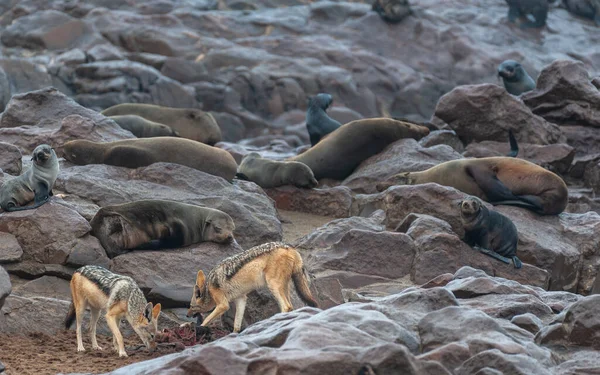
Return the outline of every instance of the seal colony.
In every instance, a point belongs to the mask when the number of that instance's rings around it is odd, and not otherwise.
[[[0,187],[0,207],[7,212],[35,209],[49,201],[49,197],[53,195],[52,189],[59,173],[59,168],[58,159],[54,150],[48,144],[43,144],[36,147],[33,152],[32,156],[33,166],[21,175],[6,182]],[[34,205],[23,207],[32,201],[34,201]]]

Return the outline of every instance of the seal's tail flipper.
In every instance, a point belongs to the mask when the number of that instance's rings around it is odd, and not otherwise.
[[[515,157],[518,155],[519,149],[517,141],[512,132],[512,130],[509,130],[509,135],[510,151],[508,155],[507,156],[511,157]]]
[[[511,260],[495,252],[494,251],[479,247],[475,247],[476,250],[483,254],[487,255],[503,262],[507,264],[511,264]]]
[[[522,268],[522,263],[518,257],[514,256],[512,257],[513,263],[515,268],[518,269]]]
[[[242,173],[236,173],[235,177],[240,180],[244,180],[249,181],[251,180],[244,174]]]

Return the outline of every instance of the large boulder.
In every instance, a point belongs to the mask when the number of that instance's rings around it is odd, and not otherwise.
[[[557,60],[543,69],[537,81],[536,89],[523,95],[522,100],[535,114],[558,125],[579,125],[600,128],[600,90],[592,83],[589,75],[581,61],[567,60]]]
[[[508,131],[511,130],[519,142],[543,145],[557,143],[566,143],[566,138],[558,126],[547,121],[533,113],[523,102],[511,95],[502,87],[491,84],[478,84],[480,85],[459,86],[439,99],[435,112],[435,116],[446,122],[457,134],[462,141],[466,144],[473,142],[489,141],[508,142]]]
[[[0,309],[1,309],[3,305],[6,298],[7,297],[11,294],[12,288],[11,282],[8,274],[4,268],[0,266]]]
[[[0,169],[6,173],[17,176],[21,174],[22,166],[22,156],[20,150],[15,146],[11,144],[3,142],[0,142]]]
[[[23,251],[17,239],[13,234],[9,233],[0,232],[0,264],[5,263],[10,263],[20,261],[23,255]]]
[[[58,189],[92,202],[101,207],[144,199],[160,199],[171,200],[218,209],[227,213],[232,217],[236,226],[234,235],[240,245],[245,249],[268,241],[281,240],[281,226],[272,200],[254,184],[239,182],[232,184],[221,178],[181,165],[165,163],[156,163],[146,167],[132,169],[103,165],[76,166],[62,170],[55,185]]]
[[[319,189],[305,189],[289,186],[283,186],[275,188],[264,189],[267,195],[274,200],[278,209],[303,212],[318,215],[340,218],[349,216],[350,210],[352,203],[352,192],[348,187],[341,186]]]

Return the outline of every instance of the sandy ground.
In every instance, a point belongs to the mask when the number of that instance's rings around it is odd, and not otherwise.
[[[337,220],[335,218],[315,215],[305,213],[281,210],[278,210],[282,224],[284,242],[291,242],[312,232],[317,228],[333,220]]]

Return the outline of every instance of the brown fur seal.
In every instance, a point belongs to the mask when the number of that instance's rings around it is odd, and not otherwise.
[[[600,0],[563,0],[563,5],[569,12],[582,17],[588,18],[594,20],[595,24],[600,26]]]
[[[525,92],[526,92],[536,89],[536,83],[533,79],[517,61],[511,60],[506,60],[500,64],[498,68],[498,76],[502,78],[504,86],[509,93],[516,96],[520,95]]]
[[[33,166],[21,175],[5,182],[0,188],[0,207],[4,210],[9,212],[33,209],[39,207],[48,201],[49,197],[53,195],[52,189],[59,172],[59,163],[55,152],[48,144],[43,144],[36,147],[33,152],[32,156]],[[33,200],[35,205],[31,206],[22,207]]]
[[[221,131],[214,117],[209,113],[197,109],[187,108],[174,108],[148,104],[130,103],[126,103],[110,107],[101,112],[105,116],[132,115],[138,115],[148,120],[170,126],[173,130],[177,131],[181,137],[201,142],[206,144],[213,145],[222,139]]]
[[[522,268],[522,263],[516,255],[518,240],[518,234],[517,229],[513,222],[507,217],[495,211],[490,211],[477,197],[469,197],[460,202],[461,215],[461,219],[465,232],[464,242],[481,252],[497,259],[509,265],[511,258],[515,268]]]
[[[155,137],[153,138],[132,139],[103,143],[98,143],[85,140],[76,140],[65,143],[63,147],[63,153],[66,160],[78,165],[97,164],[104,164],[132,168],[137,168],[160,162],[174,163],[184,165],[231,181],[237,172],[237,164],[231,154],[224,150],[186,139],[170,137]]]
[[[309,167],[302,163],[290,161],[277,161],[264,158],[256,152],[252,152],[245,156],[238,168],[237,176],[238,178],[251,181],[264,188],[271,188],[286,185],[291,185],[303,188],[311,188],[316,187],[318,183]]]
[[[430,183],[437,183],[441,185],[453,187],[463,192],[480,198],[495,205],[500,204],[524,207],[541,214],[552,215],[561,213],[565,208],[568,202],[568,192],[565,182],[557,175],[537,165],[525,160],[508,157],[489,157],[475,159],[471,158],[448,161],[421,172],[404,172],[391,177],[387,181],[377,184],[377,190],[382,191],[393,185],[412,185]]]
[[[352,121],[343,125],[323,139],[318,144],[307,151],[288,160],[304,163],[312,170],[316,179],[328,178],[342,180],[350,175],[359,164],[368,158],[379,153],[388,145],[402,138],[412,138],[418,140],[429,134],[429,128],[387,118],[371,118]]]
[[[233,241],[234,222],[229,215],[219,210],[172,201],[160,200],[142,200],[129,203],[104,207],[99,210],[90,222],[92,229],[92,234],[99,239],[110,258],[131,250],[146,248],[169,248],[182,247],[201,242],[229,243]]]
[[[526,18],[530,14],[535,20],[534,22],[527,20],[520,24],[520,28],[538,28],[543,27],[546,23],[547,16],[549,7],[548,0],[505,0],[509,7],[508,14],[508,20],[514,23],[520,17]]]
[[[131,132],[134,135],[139,138],[144,138],[164,136],[179,136],[179,134],[167,125],[151,121],[136,115],[123,115],[121,116],[110,116],[109,118],[116,122],[120,127]]]

